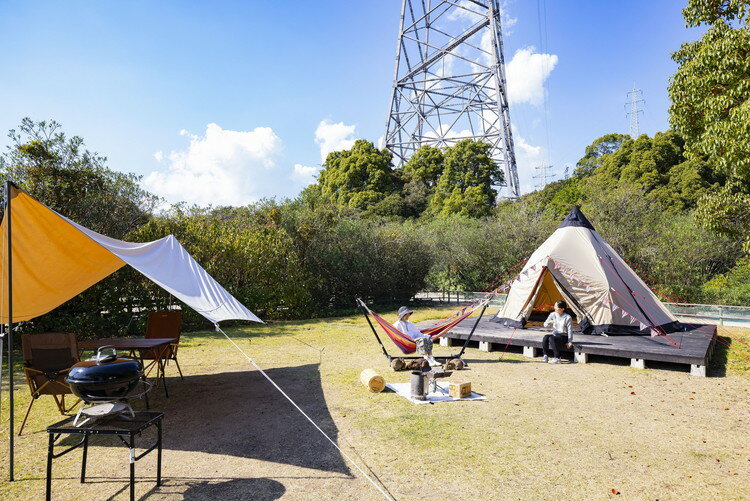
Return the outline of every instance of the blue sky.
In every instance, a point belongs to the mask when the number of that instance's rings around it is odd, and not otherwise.
[[[192,2],[5,1],[0,1],[0,69],[0,132],[15,127],[23,116],[61,121],[66,132],[83,136],[89,148],[107,156],[110,168],[143,175],[146,187],[171,201],[238,204],[269,196],[295,196],[320,166],[323,153],[360,137],[376,142],[384,134],[393,70],[401,0]],[[549,135],[545,126],[545,107],[521,97],[511,104],[511,119],[515,128],[522,188],[532,189],[531,168],[549,160],[557,173],[580,158],[586,145],[607,132],[629,132],[624,106],[627,91],[636,85],[646,99],[640,130],[649,134],[668,128],[667,81],[676,68],[669,55],[683,42],[696,39],[700,32],[684,28],[680,1],[634,2],[508,0],[504,5],[506,20],[505,63],[526,69],[522,57],[547,57],[549,75],[537,75],[547,95]],[[534,81],[526,71],[510,84],[520,96]],[[3,134],[0,147],[9,144]]]

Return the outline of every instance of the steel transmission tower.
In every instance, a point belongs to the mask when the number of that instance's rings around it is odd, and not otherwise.
[[[537,179],[536,187],[539,191],[554,178],[554,174],[551,172],[552,166],[543,164],[535,167],[537,173],[531,176],[532,178]],[[566,171],[567,173],[567,166]]]
[[[498,0],[403,0],[390,109],[386,126],[385,145],[393,154],[397,166],[401,166],[423,145],[445,147],[467,138],[483,141],[491,145],[491,156],[504,171],[509,197],[519,197],[519,184],[509,114],[501,26],[501,13]]]
[[[640,134],[639,114],[644,112],[639,107],[639,103],[643,103],[645,102],[642,97],[642,91],[634,86],[633,90],[628,92],[628,97],[629,101],[624,105],[629,108],[626,114],[630,121],[630,134],[633,139],[637,138]]]

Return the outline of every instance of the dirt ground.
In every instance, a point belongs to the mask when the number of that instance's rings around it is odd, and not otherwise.
[[[750,499],[750,379],[741,342],[750,340],[747,331],[722,329],[721,334],[735,339],[730,349],[721,348],[710,378],[696,378],[675,367],[636,370],[614,360],[598,359],[589,364],[548,365],[513,353],[486,353],[473,349],[466,354],[470,369],[454,374],[452,380],[471,381],[474,390],[487,396],[486,402],[458,402],[416,406],[392,393],[370,394],[357,378],[361,370],[370,366],[392,382],[408,381],[409,373],[392,373],[361,316],[299,322],[285,322],[228,330],[241,347],[326,431],[337,444],[396,499],[729,499]],[[376,489],[221,336],[212,332],[186,333],[179,352],[185,380],[181,382],[173,365],[168,370],[169,399],[158,389],[152,393],[152,407],[165,412],[164,433],[163,486],[155,489],[155,454],[137,462],[137,496],[155,499],[383,499]],[[80,450],[54,461],[53,499],[125,499],[128,494],[128,450],[114,441],[96,440],[89,449],[88,483],[79,483]],[[17,482],[0,482],[0,494],[7,498],[39,499],[43,496],[46,449],[45,426],[59,419],[51,400],[36,403],[24,436],[17,438]],[[17,380],[17,424],[28,402],[28,391],[21,379]],[[7,391],[3,391],[3,445],[7,444]],[[419,310],[416,321],[440,314],[435,310]],[[4,459],[0,476],[7,479],[7,465]],[[154,437],[149,435],[140,438],[145,445]],[[438,355],[452,348],[436,347]]]

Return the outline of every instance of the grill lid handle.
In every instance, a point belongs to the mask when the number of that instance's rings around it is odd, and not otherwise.
[[[115,347],[110,345],[104,346],[98,348],[95,358],[97,365],[101,365],[103,363],[108,363],[112,362],[116,360],[118,355]],[[111,354],[107,355],[101,353],[106,350],[111,350]]]

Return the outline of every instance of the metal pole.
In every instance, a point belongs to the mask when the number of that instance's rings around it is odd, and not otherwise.
[[[8,280],[8,336],[9,398],[9,480],[14,482],[14,380],[13,348],[12,311],[13,306],[12,299],[12,250],[11,227],[11,192],[12,182],[8,180],[6,183],[6,205],[7,227],[7,256],[8,268],[7,272]]]
[[[358,306],[362,312],[366,319],[382,350],[384,354],[390,362],[392,357],[389,354],[385,348],[372,323],[370,320],[367,310],[364,304],[361,299],[355,298]]]
[[[480,313],[471,330],[469,335],[465,341],[462,348],[459,353],[455,358],[461,358],[467,347],[469,342],[473,336],[476,329],[487,308],[489,305],[489,300],[483,307]]]

